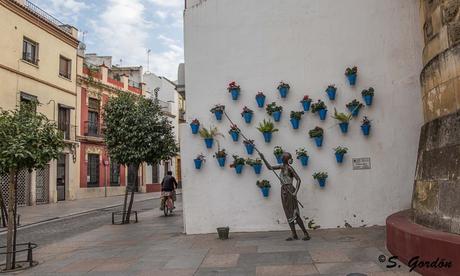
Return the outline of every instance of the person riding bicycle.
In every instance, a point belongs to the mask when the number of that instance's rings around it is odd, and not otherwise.
[[[161,201],[160,210],[163,210],[167,197],[171,196],[174,202],[176,200],[175,195],[175,189],[176,191],[178,185],[176,180],[172,175],[172,171],[168,171],[166,176],[163,179],[161,183],[161,194],[162,196]]]

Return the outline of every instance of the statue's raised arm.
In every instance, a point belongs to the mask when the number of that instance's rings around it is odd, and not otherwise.
[[[273,166],[267,161],[265,157],[262,153],[258,152],[261,159],[269,170],[279,170],[283,167],[281,165],[277,165]]]

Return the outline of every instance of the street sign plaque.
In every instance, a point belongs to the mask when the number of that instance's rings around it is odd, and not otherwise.
[[[363,158],[353,158],[352,162],[353,166],[353,170],[362,170],[371,169],[371,162],[370,157],[365,157]]]

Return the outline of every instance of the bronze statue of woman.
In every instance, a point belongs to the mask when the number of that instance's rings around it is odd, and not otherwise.
[[[292,233],[292,237],[287,238],[286,240],[289,241],[298,239],[295,227],[295,223],[297,223],[303,232],[304,234],[303,240],[309,240],[310,237],[306,229],[300,214],[297,196],[300,187],[301,179],[295,171],[290,164],[292,164],[293,159],[291,154],[287,152],[283,153],[282,157],[283,165],[278,165],[272,166],[268,163],[263,154],[259,152],[260,157],[263,161],[269,170],[280,170],[281,192],[281,199],[284,211]],[[293,183],[294,177],[296,181],[296,187],[294,187]]]

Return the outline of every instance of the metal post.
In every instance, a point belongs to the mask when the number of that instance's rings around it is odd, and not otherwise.
[[[29,266],[32,266],[33,264],[33,258],[31,244],[32,243],[28,242],[28,248],[27,261],[29,262]]]

